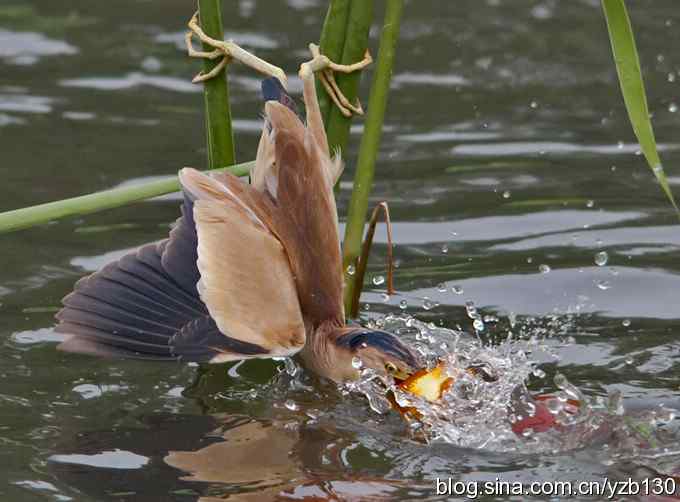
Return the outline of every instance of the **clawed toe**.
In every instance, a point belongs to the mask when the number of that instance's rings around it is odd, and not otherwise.
[[[199,83],[214,77],[220,73],[231,60],[236,60],[248,66],[265,75],[278,78],[285,88],[287,81],[285,73],[282,69],[250,53],[233,42],[215,39],[207,35],[200,26],[197,11],[188,22],[189,31],[184,35],[188,54],[191,57],[213,60],[221,58],[219,62],[213,69],[206,73],[201,72],[194,77],[192,82]],[[202,43],[213,48],[213,51],[201,51],[194,49],[192,41],[195,35]]]
[[[315,72],[319,74],[319,79],[324,87],[328,94],[344,116],[349,117],[353,114],[363,115],[364,112],[358,99],[355,104],[350,103],[339,87],[334,76],[334,72],[349,73],[360,70],[371,64],[373,60],[368,50],[367,50],[363,59],[356,63],[348,65],[343,65],[335,63],[325,56],[321,54],[318,46],[310,43],[309,48],[312,55],[311,60],[302,64],[300,68],[300,75],[303,79],[307,78]]]

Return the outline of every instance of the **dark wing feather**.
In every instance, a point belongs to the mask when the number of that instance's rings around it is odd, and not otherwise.
[[[196,288],[200,275],[196,265],[197,259],[197,237],[193,211],[194,203],[197,196],[184,188],[184,199],[181,209],[182,215],[177,221],[170,233],[170,237],[163,245],[161,260],[162,269],[169,275],[185,290],[195,296]]]
[[[80,280],[76,285],[73,292],[63,299],[64,308],[55,316],[59,322],[56,330],[69,336],[59,348],[66,351],[90,354],[147,359],[175,360],[179,357],[172,351],[171,338],[185,326],[198,317],[207,315],[207,310],[200,300],[194,286],[193,294],[183,289],[160,265],[163,245],[151,244],[106,266],[98,272]]]
[[[270,329],[273,318],[280,322],[274,331],[252,329],[254,336],[247,336],[248,319],[241,319],[233,325],[233,337],[218,328],[201,296],[215,294],[222,302],[215,308],[221,313],[222,306],[238,308],[251,296],[242,292],[246,287],[255,295],[264,290],[264,279],[257,284],[227,284],[235,277],[219,275],[223,247],[247,250],[241,259],[225,267],[238,270],[244,278],[255,277],[248,270],[248,259],[263,254],[259,240],[228,242],[233,234],[228,231],[216,234],[214,242],[201,244],[194,214],[194,205],[213,204],[215,220],[234,219],[234,233],[241,226],[258,225],[260,210],[244,191],[242,201],[230,190],[241,191],[240,182],[228,179],[225,185],[211,178],[187,171],[180,175],[184,189],[183,216],[177,220],[168,240],[145,246],[79,281],[71,294],[63,299],[63,308],[57,315],[57,332],[66,334],[68,339],[59,346],[62,350],[90,354],[150,359],[221,362],[251,357],[265,357],[299,350],[304,342],[304,326],[293,315],[298,307],[295,293],[284,295],[291,303],[288,310],[275,309],[277,298],[262,292],[260,301],[280,315],[271,315],[263,326]],[[273,262],[272,254],[265,254],[266,265],[290,275],[283,253]],[[204,249],[203,263],[209,270],[215,264],[215,276],[200,278],[198,249]],[[212,223],[203,221],[201,231],[207,240],[212,239]],[[263,242],[276,246],[278,241],[262,227]],[[245,309],[256,317],[261,317],[261,309]],[[198,283],[211,285],[199,295]],[[232,203],[221,199],[226,196],[232,197]],[[235,294],[222,297],[222,293],[230,291]],[[217,322],[227,322],[220,314]],[[292,319],[282,314],[290,311]],[[206,256],[216,258],[213,263]]]
[[[217,353],[228,357],[234,354],[241,354],[254,356],[266,354],[269,352],[259,345],[240,341],[222,334],[213,319],[208,316],[203,316],[192,321],[184,326],[171,340],[174,354],[185,360],[192,361],[207,362],[215,358]]]

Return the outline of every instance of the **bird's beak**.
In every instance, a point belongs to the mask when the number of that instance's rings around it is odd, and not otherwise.
[[[395,381],[399,384],[410,378],[415,372],[414,371],[400,370],[396,370],[398,371],[392,374],[392,375]]]

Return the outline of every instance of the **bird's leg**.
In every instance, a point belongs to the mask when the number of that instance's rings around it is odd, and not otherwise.
[[[357,100],[357,105],[351,104],[339,88],[334,77],[334,72],[349,73],[360,70],[372,63],[372,58],[370,54],[367,50],[363,59],[355,64],[345,65],[335,63],[325,56],[321,54],[318,46],[310,43],[309,48],[312,55],[312,59],[300,66],[300,77],[304,80],[314,73],[319,71],[319,79],[336,106],[339,108],[343,115],[349,117],[354,113],[360,115],[364,112]]]
[[[358,287],[355,288],[354,297],[352,300],[352,305],[351,312],[358,312],[360,294],[367,266],[368,259],[372,245],[376,227],[381,210],[383,211],[385,219],[388,246],[387,251],[387,294],[392,296],[395,292],[393,275],[394,275],[393,251],[392,230],[388,203],[384,201],[378,204],[374,209],[370,218],[365,238],[362,247],[362,251],[357,264],[356,270]]]
[[[203,58],[213,60],[222,57],[221,61],[212,70],[207,73],[199,72],[191,82],[198,83],[214,77],[233,59],[238,61],[268,76],[273,76],[279,79],[283,86],[286,87],[287,79],[285,73],[282,69],[267,62],[250,53],[231,41],[218,40],[210,37],[203,31],[198,22],[198,13],[195,13],[192,17],[188,24],[190,31],[186,33],[185,38],[189,57]],[[199,51],[195,49],[192,44],[192,37],[195,36],[204,44],[213,48],[213,51]]]

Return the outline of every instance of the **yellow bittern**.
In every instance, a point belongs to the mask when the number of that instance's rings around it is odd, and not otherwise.
[[[339,155],[330,153],[314,85],[314,72],[323,72],[327,86],[331,70],[352,71],[366,63],[347,66],[335,65],[310,45],[314,58],[300,66],[307,124],[300,120],[282,83],[272,77],[264,81],[264,123],[250,184],[226,172],[206,174],[187,167],[178,173],[183,193],[182,214],[165,240],[145,246],[79,281],[63,302],[64,307],[57,315],[57,331],[67,336],[59,348],[71,352],[142,359],[190,361],[217,363],[252,358],[299,355],[304,366],[319,375],[338,382],[358,378],[357,357],[365,367],[403,379],[419,367],[419,357],[391,333],[345,325],[342,264],[334,186],[344,168]],[[357,109],[341,99],[335,103],[346,111]],[[239,56],[220,48],[225,58]],[[191,54],[211,58],[216,52]]]

